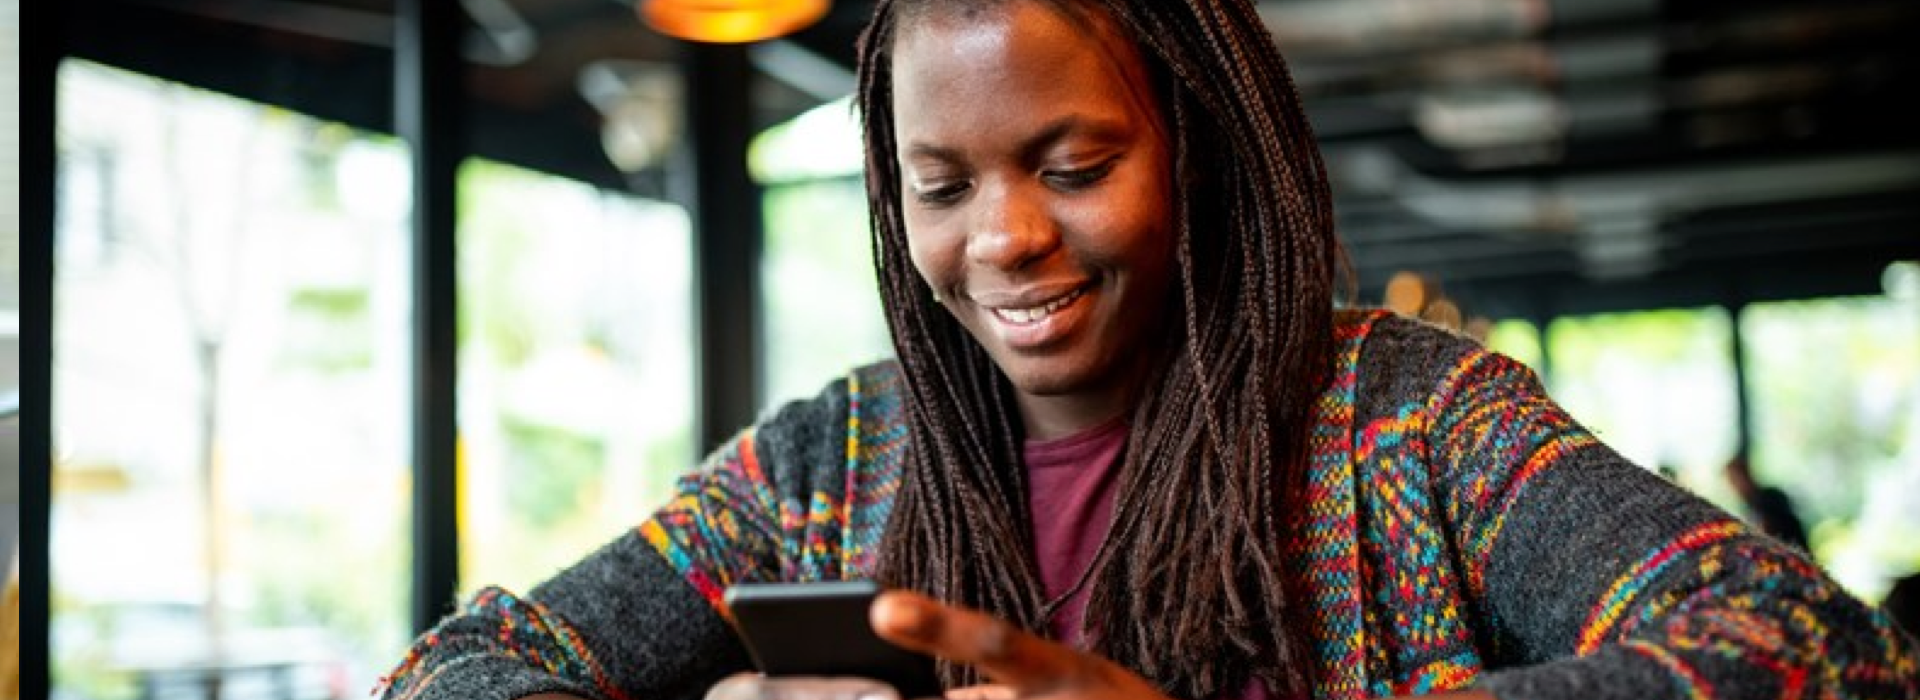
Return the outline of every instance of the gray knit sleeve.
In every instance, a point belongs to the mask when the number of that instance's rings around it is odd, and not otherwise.
[[[404,661],[384,679],[377,693],[387,699],[473,698],[507,700],[550,691],[606,700],[700,698],[711,684],[728,673],[749,668],[748,656],[699,583],[714,580],[716,572],[699,572],[691,576],[668,557],[677,552],[688,563],[687,551],[725,557],[737,567],[736,575],[753,576],[745,569],[774,567],[756,553],[769,551],[763,528],[767,517],[751,512],[752,499],[735,495],[753,488],[739,481],[738,444],[717,452],[701,470],[680,479],[677,496],[639,528],[629,531],[522,597],[498,588],[485,588],[457,612],[417,639]]]
[[[816,398],[790,403],[712,453],[700,468],[679,479],[674,496],[648,520],[522,597],[489,587],[414,643],[406,658],[375,691],[385,699],[468,698],[508,700],[550,691],[606,700],[676,700],[701,697],[720,677],[750,668],[750,659],[724,615],[723,592],[734,582],[782,580],[806,574],[793,566],[806,532],[787,532],[782,513],[792,510],[793,494],[843,482],[848,392],[844,380],[830,384]]]
[[[749,668],[750,659],[719,611],[719,598],[730,581],[769,578],[779,570],[777,516],[766,506],[766,485],[754,459],[753,431],[748,431],[712,454],[701,468],[679,479],[674,497],[644,523],[534,589],[524,599],[497,587],[481,591],[462,610],[417,639],[404,662],[384,679],[378,693],[389,699],[473,698],[506,700],[553,691],[606,700],[672,700],[701,697],[711,684],[728,673]]]
[[[1439,342],[1440,387],[1431,393],[1426,420],[1427,457],[1441,486],[1451,539],[1467,569],[1467,586],[1483,637],[1488,669],[1477,684],[1504,700],[1793,697],[1906,698],[1920,696],[1920,656],[1887,617],[1848,595],[1801,552],[1758,534],[1725,512],[1630,463],[1603,445],[1550,400],[1529,369],[1462,339]]]
[[[548,691],[609,700],[622,698],[671,700],[701,697],[711,684],[730,672],[745,669],[749,662],[729,627],[657,552],[636,534],[628,533],[521,598],[499,588],[487,588],[417,641],[402,665],[384,681],[379,693],[383,698],[467,698],[508,700]]]

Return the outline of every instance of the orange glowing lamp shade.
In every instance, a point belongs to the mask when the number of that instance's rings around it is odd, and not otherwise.
[[[641,5],[640,15],[648,25],[665,34],[687,40],[712,43],[744,43],[783,36],[812,24],[824,15],[830,0],[645,0]]]

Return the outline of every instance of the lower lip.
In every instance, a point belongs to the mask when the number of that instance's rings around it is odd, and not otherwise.
[[[1055,310],[1044,319],[1027,323],[1015,323],[1004,318],[989,309],[982,309],[1002,343],[1013,350],[1038,350],[1057,342],[1071,334],[1085,316],[1090,304],[1091,290],[1083,292],[1067,305]]]

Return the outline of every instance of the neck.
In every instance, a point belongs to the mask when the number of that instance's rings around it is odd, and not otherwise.
[[[1038,396],[1022,394],[1017,397],[1017,403],[1028,440],[1047,440],[1068,436],[1102,424],[1124,413],[1130,404],[1125,393],[1117,395],[1090,396],[1082,394],[1054,396]]]
[[[1136,359],[1117,368],[1117,380],[1101,382],[1099,387],[1092,390],[1049,395],[1043,395],[1015,392],[1016,407],[1020,414],[1027,440],[1045,440],[1068,436],[1099,425],[1129,412],[1140,398],[1144,384],[1154,367],[1147,354],[1143,353]]]

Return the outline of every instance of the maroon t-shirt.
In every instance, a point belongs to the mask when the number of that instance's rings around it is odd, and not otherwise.
[[[1029,506],[1034,528],[1035,555],[1049,601],[1071,588],[1093,561],[1110,525],[1128,427],[1122,417],[1068,436],[1047,440],[1028,440],[1022,449],[1029,480]],[[1086,647],[1080,629],[1090,584],[1073,593],[1049,622],[1051,636],[1077,648]],[[1237,694],[1219,696],[1219,700],[1274,700],[1274,696],[1255,678]]]
[[[1028,440],[1022,448],[1029,480],[1029,505],[1034,527],[1034,546],[1042,581],[1049,601],[1072,587],[1092,562],[1108,529],[1128,429],[1123,417],[1071,435],[1049,440]],[[1071,597],[1049,621],[1053,638],[1084,648],[1079,631],[1088,592],[1085,586]]]

